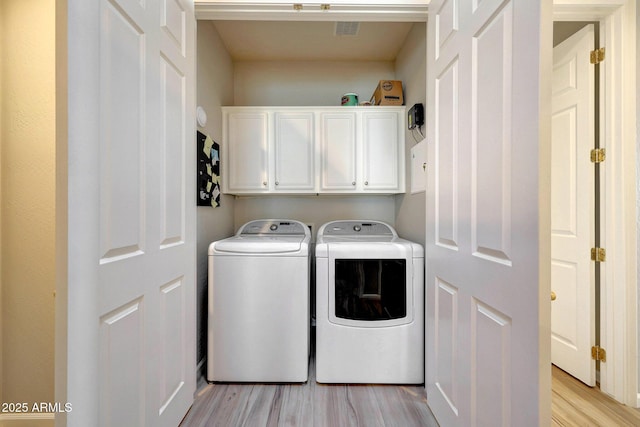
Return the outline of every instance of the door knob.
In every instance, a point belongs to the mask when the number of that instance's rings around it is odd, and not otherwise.
[[[555,293],[555,292],[552,291],[551,294],[551,301],[555,301],[557,297]]]

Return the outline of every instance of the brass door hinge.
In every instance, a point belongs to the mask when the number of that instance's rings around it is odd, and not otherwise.
[[[605,60],[605,49],[603,46],[602,48],[596,49],[590,52],[590,63],[593,64],[598,64]]]
[[[601,348],[602,347],[596,345],[591,348],[591,351],[592,359],[597,361],[606,362],[606,353],[605,349]]]
[[[596,247],[591,249],[591,259],[592,261],[601,262],[605,262],[606,260],[606,252],[605,248],[602,248]]]
[[[599,148],[597,149],[592,149],[590,153],[590,158],[592,163],[600,163],[606,160],[606,152],[604,148]]]

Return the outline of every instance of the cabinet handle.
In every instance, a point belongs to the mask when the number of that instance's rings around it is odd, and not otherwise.
[[[354,180],[352,183],[352,186],[355,186],[356,184],[356,183]]]
[[[276,181],[275,184],[276,186],[279,185],[279,181]]]
[[[368,181],[365,181],[366,182],[364,183],[367,187],[369,185]]]
[[[263,181],[262,185],[265,186],[267,186],[267,182],[265,181]]]

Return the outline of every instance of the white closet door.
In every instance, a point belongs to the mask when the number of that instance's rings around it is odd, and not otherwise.
[[[551,57],[545,58],[546,41],[541,41],[541,22],[551,22],[550,1],[492,0],[474,1],[434,0],[429,4],[427,83],[429,104],[427,108],[428,152],[426,299],[426,383],[429,405],[441,426],[509,426],[546,425],[550,418],[549,307],[549,226],[541,208],[548,203],[548,153],[550,117],[544,111],[550,98],[543,80],[550,77]]]
[[[66,417],[69,426],[177,426],[192,403],[195,389],[195,105],[195,20],[192,0],[135,1],[131,0],[69,0],[69,156],[68,247],[67,398],[74,408]]]

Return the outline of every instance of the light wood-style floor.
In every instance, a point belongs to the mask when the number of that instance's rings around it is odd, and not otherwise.
[[[623,405],[603,393],[597,388],[592,388],[585,385],[557,367],[552,366],[552,426],[617,426],[640,426],[640,410]]]
[[[416,426],[425,427],[438,426],[426,403],[426,394],[423,386],[357,385],[324,385],[315,383],[314,366],[312,361],[309,382],[302,384],[208,384],[201,388],[190,411],[182,422],[181,427],[291,426],[318,427],[338,426],[342,427],[359,426],[373,427],[398,426],[407,427]],[[640,410],[621,405],[597,389],[588,387],[553,365],[552,370],[552,426],[640,426]]]
[[[309,372],[309,382],[302,384],[227,384],[220,383],[208,384],[200,390],[191,409],[181,424],[181,427],[200,427],[209,426],[232,427],[294,426],[301,427],[348,427],[355,426],[378,427],[438,427],[437,423],[426,403],[426,394],[423,385],[409,386],[377,385],[327,385],[315,383],[315,367],[312,359]]]

